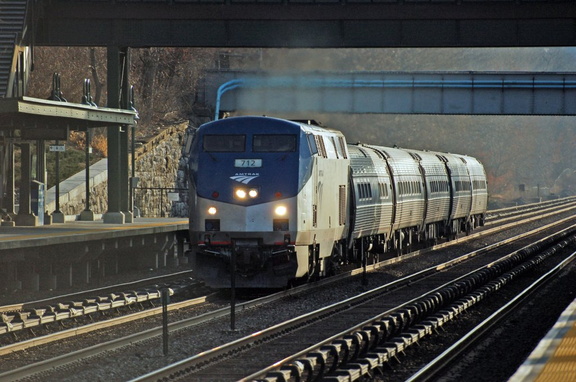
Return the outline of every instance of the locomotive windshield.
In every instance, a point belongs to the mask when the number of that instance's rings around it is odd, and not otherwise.
[[[272,134],[268,134],[264,135],[253,135],[253,152],[292,152],[296,151],[296,135]]]
[[[206,152],[245,152],[245,147],[246,135],[204,135],[203,142],[203,150]]]

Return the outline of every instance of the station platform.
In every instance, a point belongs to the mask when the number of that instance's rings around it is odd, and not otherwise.
[[[89,221],[79,221],[37,226],[0,226],[0,301],[7,291],[27,290],[32,291],[59,290],[91,285],[105,277],[113,276],[127,271],[143,269],[151,270],[181,264],[187,264],[186,247],[188,240],[188,218],[135,218],[132,223],[120,224],[105,223],[101,220]]]
[[[513,376],[509,380],[509,382],[561,382],[576,381],[576,299],[564,311],[556,323]]]
[[[126,237],[130,237],[170,232],[186,232],[188,228],[188,219],[184,218],[135,218],[133,223],[119,224],[104,224],[103,220],[87,221],[77,221],[32,227],[22,226],[0,226],[0,250],[39,247],[49,245],[56,245]]]

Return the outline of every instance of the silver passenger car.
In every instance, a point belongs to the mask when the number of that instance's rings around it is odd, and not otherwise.
[[[357,144],[348,146],[351,170],[351,215],[348,241],[352,245],[360,238],[364,238],[368,245],[379,243],[385,245],[385,250],[392,247],[400,251],[418,241],[426,241],[432,244],[440,237],[455,237],[457,233],[470,230],[482,224],[487,205],[487,197],[486,176],[482,165],[475,158],[461,155]]]
[[[424,189],[425,205],[424,220],[421,231],[425,239],[433,242],[440,236],[445,235],[447,225],[449,220],[451,204],[450,181],[448,170],[444,162],[437,154],[426,151],[406,150],[419,162],[420,170],[424,177]]]

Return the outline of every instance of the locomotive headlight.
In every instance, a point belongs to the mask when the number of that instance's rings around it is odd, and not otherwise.
[[[217,212],[217,208],[213,206],[209,207],[207,211],[209,215],[215,215]]]
[[[239,188],[234,190],[234,194],[237,199],[246,199],[247,197],[254,198],[258,197],[259,193],[259,192],[258,188],[253,188],[248,190],[246,189]]]
[[[286,206],[280,205],[281,206],[277,206],[274,211],[277,216],[285,216],[287,212],[287,210]]]

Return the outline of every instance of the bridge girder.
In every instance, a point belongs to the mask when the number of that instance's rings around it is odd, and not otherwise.
[[[35,45],[89,46],[117,46],[138,47],[161,46],[216,47],[474,47],[573,46],[576,42],[576,4],[571,1],[462,1],[454,2],[434,1],[426,2],[396,1],[376,2],[328,0],[321,1],[289,0],[275,2],[237,1],[203,1],[169,0],[150,2],[54,0],[36,3],[39,8],[35,33]]]

